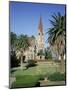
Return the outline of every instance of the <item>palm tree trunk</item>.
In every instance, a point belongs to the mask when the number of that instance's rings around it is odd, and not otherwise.
[[[21,70],[22,68],[22,62],[23,64],[22,59],[22,55],[21,58]]]
[[[61,55],[61,66],[60,70],[61,68],[61,73],[64,73],[65,71],[64,59],[64,57],[65,56]]]
[[[34,54],[34,61],[35,59],[35,52]]]

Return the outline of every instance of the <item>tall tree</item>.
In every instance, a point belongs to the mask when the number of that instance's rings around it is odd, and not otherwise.
[[[51,24],[51,28],[49,28],[48,35],[49,33],[48,41],[53,49],[58,52],[58,53],[61,57],[61,71],[62,73],[64,68],[64,64],[63,61],[64,63],[64,59],[65,45],[65,30],[66,32],[65,27],[65,16],[62,16],[60,13],[56,14],[54,12],[54,15],[52,15],[52,20],[50,20]]]
[[[10,32],[10,38],[12,47],[13,46],[15,46],[15,43],[17,39],[17,35],[13,32]]]
[[[16,51],[16,55],[20,60],[21,68],[22,70],[23,62],[24,62],[23,58],[23,54],[24,52],[28,47],[29,46],[28,39],[27,35],[22,35],[18,36],[16,45],[17,53]]]
[[[17,49],[23,48],[24,49],[28,48],[29,44],[28,42],[28,38],[27,35],[20,35],[19,37],[18,35],[16,46]]]
[[[14,67],[18,67],[20,62],[21,61],[17,60],[16,53],[15,52],[16,48],[16,44],[15,46],[17,40],[17,36],[14,32],[10,32],[10,44],[11,42],[10,48],[10,52],[11,60],[10,61],[11,65],[9,66]]]

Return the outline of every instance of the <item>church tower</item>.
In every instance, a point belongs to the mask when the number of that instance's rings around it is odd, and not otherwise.
[[[42,19],[40,15],[40,17],[38,29],[37,42],[37,53],[41,51],[45,52],[44,51],[44,48],[45,50],[44,45],[44,34],[43,30]]]

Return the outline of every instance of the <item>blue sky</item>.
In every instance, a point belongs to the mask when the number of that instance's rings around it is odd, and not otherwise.
[[[26,34],[30,36],[34,35],[35,37],[37,35],[38,31],[38,27],[40,15],[41,15],[42,19],[43,26],[43,30],[45,34],[45,42],[47,47],[47,39],[48,35],[46,33],[51,26],[50,21],[49,23],[49,19],[52,19],[51,16],[54,12],[55,13],[60,12],[62,16],[63,15],[65,14],[65,5],[62,5],[58,4],[60,5],[54,4],[44,4],[34,3],[30,3],[16,2],[10,2],[10,31],[14,32],[18,35],[22,34]]]

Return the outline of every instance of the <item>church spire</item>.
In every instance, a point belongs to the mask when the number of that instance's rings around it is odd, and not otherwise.
[[[43,31],[42,20],[41,15],[40,18],[38,30],[42,33],[43,33]]]

